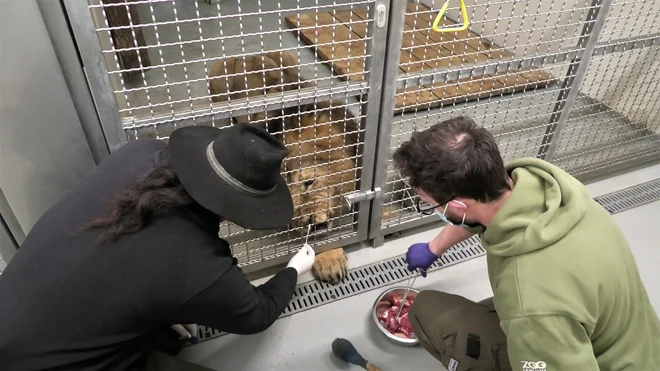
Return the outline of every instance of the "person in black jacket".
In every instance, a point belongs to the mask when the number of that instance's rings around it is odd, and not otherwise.
[[[292,297],[298,276],[311,270],[315,253],[307,244],[293,257],[287,267],[261,286],[255,288],[239,269],[227,243],[218,237],[220,220],[226,219],[249,229],[269,229],[287,226],[293,215],[292,199],[280,171],[281,160],[289,153],[285,147],[263,129],[252,125],[238,125],[225,129],[206,127],[188,127],[176,130],[167,143],[156,140],[138,140],[130,142],[112,154],[79,184],[40,218],[0,278],[0,367],[3,371],[26,370],[208,370],[160,351],[159,340],[178,337],[171,327],[180,324],[198,324],[237,334],[254,334],[265,330],[279,317]]]

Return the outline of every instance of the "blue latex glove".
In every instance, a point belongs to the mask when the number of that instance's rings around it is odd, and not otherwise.
[[[408,266],[408,270],[413,271],[419,268],[421,271],[421,276],[426,277],[428,268],[439,258],[430,250],[429,243],[417,243],[410,246],[406,254],[406,259]]]

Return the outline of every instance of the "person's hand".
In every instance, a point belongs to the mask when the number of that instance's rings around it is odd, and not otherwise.
[[[302,248],[298,251],[288,263],[287,267],[293,267],[298,273],[298,277],[310,271],[314,262],[315,257],[315,253],[312,247],[308,244],[304,244]]]
[[[181,339],[189,339],[191,343],[197,343],[198,325],[196,324],[188,324],[180,325],[182,324],[171,325],[171,328],[178,333]]]
[[[417,243],[410,246],[406,254],[406,259],[408,266],[408,270],[413,271],[420,268],[421,274],[425,278],[428,268],[439,258],[430,250],[429,243]]]

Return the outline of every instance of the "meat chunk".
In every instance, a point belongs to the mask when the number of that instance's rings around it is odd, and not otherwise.
[[[409,338],[410,338],[413,333],[412,327],[408,318],[408,313],[404,314],[402,314],[399,319],[399,326],[400,324],[399,331],[401,332]]]
[[[388,295],[381,300],[377,305],[376,313],[380,324],[385,329],[396,336],[406,338],[414,338],[415,336],[408,318],[408,313],[410,306],[414,300],[407,298],[404,303],[401,296]],[[400,307],[403,306],[398,319],[396,317]]]
[[[389,301],[381,300],[377,305],[377,307],[376,312],[379,316],[384,313],[392,306],[390,302]]]

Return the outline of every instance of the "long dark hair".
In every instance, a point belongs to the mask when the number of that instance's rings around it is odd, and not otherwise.
[[[192,204],[193,200],[183,187],[172,168],[167,165],[163,165],[153,169],[142,178],[132,185],[124,189],[113,197],[110,201],[110,212],[107,216],[95,219],[85,225],[85,230],[100,228],[108,228],[97,238],[97,244],[116,241],[121,236],[137,232],[142,229],[156,216],[167,214],[180,207]]]

